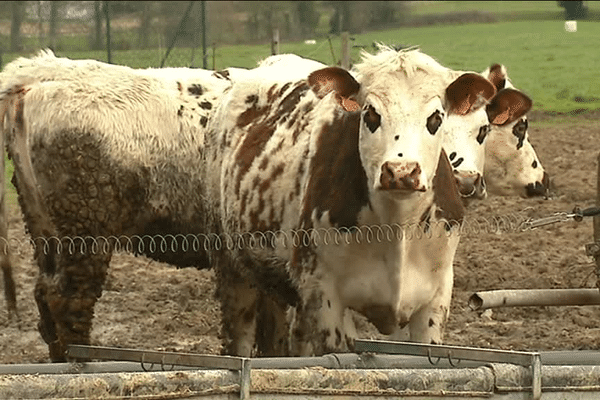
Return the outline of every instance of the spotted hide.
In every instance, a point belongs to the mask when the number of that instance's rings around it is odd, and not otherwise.
[[[390,333],[398,327],[407,327],[413,341],[440,343],[449,308],[452,286],[452,262],[459,240],[450,221],[461,221],[464,211],[449,162],[441,147],[447,113],[458,107],[470,109],[480,99],[482,88],[472,76],[459,76],[453,84],[458,96],[447,96],[447,69],[416,49],[397,52],[383,47],[376,55],[363,54],[352,75],[335,66],[314,71],[304,80],[290,80],[266,76],[235,82],[218,107],[207,134],[206,159],[206,197],[223,234],[277,232],[279,239],[258,247],[245,242],[242,234],[236,244],[221,249],[218,264],[218,290],[222,305],[226,353],[251,356],[255,342],[257,302],[262,292],[275,297],[278,303],[295,306],[288,344],[291,355],[310,355],[352,349],[353,330],[344,323],[345,310],[351,308],[365,315],[382,333]],[[403,226],[422,224],[427,235],[422,240],[404,238],[379,242],[358,241],[360,226]],[[325,243],[317,233],[333,228],[346,231],[343,241]]]
[[[490,193],[501,195],[518,195],[523,197],[542,196],[548,196],[550,187],[549,175],[544,169],[528,137],[528,122],[526,114],[532,107],[532,100],[526,95],[514,87],[508,77],[505,66],[498,64],[493,64],[482,73],[487,78],[497,87],[498,94],[488,107],[488,112],[492,125],[487,139],[485,154],[486,164],[485,177]]]
[[[7,65],[0,76],[0,96],[1,124],[8,151],[15,168],[15,184],[27,228],[35,244],[35,257],[40,270],[34,293],[40,314],[39,328],[53,361],[63,361],[68,344],[89,344],[95,302],[102,293],[113,248],[118,237],[122,248],[179,266],[209,267],[208,254],[189,248],[163,251],[144,238],[159,234],[180,240],[182,235],[213,231],[204,220],[206,203],[202,190],[204,172],[201,168],[204,153],[205,129],[219,99],[231,82],[219,78],[182,71],[140,71],[90,60],[72,60],[56,57],[50,52],[43,52],[36,57],[19,59]],[[61,244],[75,243],[76,251],[57,251],[57,242],[53,238],[72,238]],[[94,247],[91,238],[113,238]],[[207,79],[216,81],[206,85]]]

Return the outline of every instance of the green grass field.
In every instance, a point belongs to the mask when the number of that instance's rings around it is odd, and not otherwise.
[[[372,42],[408,46],[417,46],[443,64],[453,69],[481,71],[492,63],[501,63],[507,66],[509,74],[515,86],[530,95],[534,101],[534,109],[550,112],[561,113],[584,109],[600,109],[600,85],[596,79],[597,45],[600,35],[600,22],[579,21],[577,32],[571,33],[564,32],[564,21],[519,21],[481,24],[448,25],[398,29],[353,35],[351,57],[354,62],[359,61],[360,45],[373,52]],[[270,44],[217,47],[214,57],[216,69],[232,66],[241,67],[254,67],[257,61],[270,55]],[[315,45],[307,45],[302,42],[292,43],[283,42],[280,46],[280,53],[294,53],[330,64],[340,60],[340,38],[331,37],[331,45],[327,38],[318,39]],[[113,62],[137,68],[157,67],[165,53],[154,50],[113,51]],[[191,49],[175,48],[167,61],[166,66],[187,66],[191,58]],[[57,55],[72,58],[90,58],[106,61],[106,52],[63,52]],[[15,58],[16,54],[5,54],[3,58],[7,63]],[[208,62],[209,69],[213,67],[213,55],[211,50]],[[196,49],[196,61],[201,56]]]

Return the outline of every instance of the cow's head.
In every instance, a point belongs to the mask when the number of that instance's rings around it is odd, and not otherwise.
[[[482,75],[474,73],[465,73],[446,88],[446,96],[449,111],[444,126],[444,138],[443,147],[451,163],[461,196],[470,199],[482,199],[487,196],[486,185],[483,175],[484,171],[485,149],[484,142],[490,127],[485,107],[496,93],[495,87]]]
[[[448,86],[448,70],[429,57],[415,50],[400,52],[389,50],[373,55],[364,55],[363,63],[354,67],[360,85],[350,74],[338,68],[327,68],[312,72],[308,82],[320,98],[332,91],[340,104],[346,111],[360,110],[359,135],[358,143],[361,162],[366,173],[369,189],[381,192],[387,192],[402,196],[431,189],[439,158],[445,133],[445,122],[450,113],[464,118],[471,118],[477,122],[477,132],[488,124],[484,106],[494,92],[493,86],[484,78],[476,74],[463,74]]]
[[[500,195],[519,195],[523,197],[540,196],[547,196],[549,191],[549,176],[544,170],[534,149],[528,139],[528,124],[526,113],[531,109],[532,103],[530,98],[513,87],[506,73],[505,67],[495,64],[482,73],[497,87],[498,93],[487,107],[488,113],[492,128],[486,140],[485,177],[490,193]]]

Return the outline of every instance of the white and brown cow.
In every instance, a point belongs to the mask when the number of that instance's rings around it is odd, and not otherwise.
[[[490,193],[501,195],[518,195],[523,197],[540,196],[549,196],[550,180],[528,138],[528,122],[526,114],[532,107],[531,99],[515,88],[508,77],[505,66],[498,64],[493,64],[482,73],[487,78],[494,84],[498,91],[500,98],[493,102],[488,107],[490,111],[490,120],[493,124],[487,139],[485,177]]]
[[[408,327],[411,340],[440,343],[448,313],[452,288],[452,262],[459,239],[447,221],[461,221],[464,210],[447,157],[442,150],[443,127],[449,113],[471,108],[485,94],[491,83],[475,73],[462,76],[450,85],[445,80],[448,70],[418,50],[396,51],[384,48],[376,55],[363,54],[361,63],[355,67],[355,78],[344,70],[332,67],[314,71],[305,80],[283,80],[264,76],[235,82],[223,99],[209,128],[206,150],[208,199],[225,236],[240,232],[317,232],[323,229],[351,230],[347,235],[357,240],[353,227],[369,225],[387,226],[426,225],[431,238],[420,240],[395,240],[378,243],[324,244],[312,234],[310,243],[300,240],[300,246],[243,246],[223,251],[219,263],[219,291],[223,307],[226,352],[250,356],[255,340],[257,302],[261,292],[272,294],[295,307],[291,333],[291,355],[306,355],[351,349],[352,337],[343,320],[347,307],[362,313],[384,333],[390,333],[398,327]]]
[[[40,315],[39,329],[53,361],[64,361],[66,347],[72,343],[89,344],[95,302],[101,295],[116,238],[130,238],[123,243],[124,248],[182,267],[210,268],[208,255],[191,247],[183,250],[181,237],[214,231],[206,224],[204,207],[208,205],[203,195],[205,129],[229,81],[195,71],[141,71],[91,60],[72,60],[56,57],[50,52],[42,52],[37,57],[19,59],[7,65],[0,76],[0,127],[15,168],[16,186],[27,229],[32,237],[39,274],[35,289],[35,296]],[[158,234],[173,237],[177,242],[179,251],[164,251],[151,247],[146,239]],[[52,239],[67,237],[82,247],[73,252],[65,249],[57,253],[59,243]],[[115,238],[93,251],[91,238]],[[0,256],[7,259],[3,251]]]

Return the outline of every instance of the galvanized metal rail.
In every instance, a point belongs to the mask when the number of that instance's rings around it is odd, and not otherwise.
[[[67,357],[83,359],[97,359],[121,361],[129,361],[140,362],[143,367],[145,363],[164,365],[178,365],[214,369],[226,369],[239,371],[240,375],[240,400],[246,400],[250,398],[250,379],[251,361],[249,358],[229,356],[201,355],[185,353],[153,351],[94,346],[76,345],[69,345],[67,352]]]
[[[530,367],[532,372],[532,400],[538,400],[541,398],[542,376],[541,370],[542,366],[540,354],[536,352],[524,352],[454,346],[425,344],[390,341],[368,340],[363,340],[357,339],[354,346],[356,352],[369,352],[410,355],[428,357],[429,361],[433,364],[437,363],[441,358],[447,358],[451,365],[456,366],[462,360],[483,361],[493,363],[507,363]],[[432,360],[437,357],[437,361]]]

